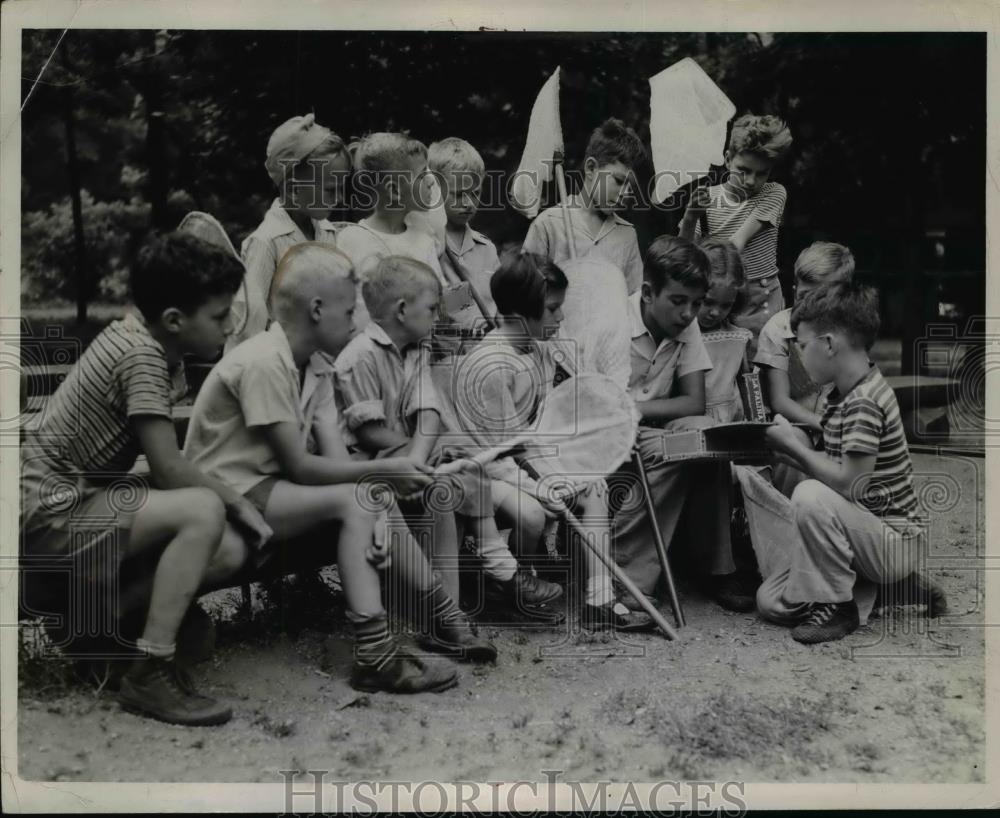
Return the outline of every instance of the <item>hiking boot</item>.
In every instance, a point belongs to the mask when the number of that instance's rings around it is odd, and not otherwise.
[[[375,664],[362,664],[356,661],[352,669],[349,682],[353,688],[367,692],[381,691],[405,694],[425,692],[441,692],[458,685],[458,673],[453,663],[443,659],[437,659],[429,662],[419,655],[408,655],[396,650],[386,661]]]
[[[190,679],[186,674],[179,675],[177,666],[173,661],[151,656],[137,660],[135,665],[121,680],[119,699],[124,709],[169,723],[191,726],[218,725],[228,722],[232,716],[232,710],[222,703],[196,692]]]
[[[478,630],[463,612],[458,611],[445,619],[434,623],[428,634],[417,634],[416,642],[425,650],[453,655],[460,661],[496,663],[498,651],[492,642],[478,635]]]
[[[518,611],[529,615],[537,611],[550,616],[552,612],[550,606],[563,596],[563,586],[538,578],[530,572],[519,568],[510,580],[502,581],[491,579],[487,582],[485,593],[487,601],[496,604],[511,605]]]
[[[188,609],[178,628],[176,639],[177,658],[182,664],[189,665],[197,664],[209,660],[214,652],[216,643],[216,630],[214,620],[196,601]]]
[[[647,614],[643,612],[630,611],[624,604],[616,600],[602,606],[584,604],[581,609],[580,624],[583,629],[595,631],[612,630],[622,632],[641,632],[654,630],[656,626],[654,620]]]
[[[756,577],[746,572],[738,571],[733,573],[708,577],[703,580],[703,586],[710,597],[724,609],[737,612],[749,612],[754,610],[756,605],[756,591],[760,584]]]
[[[839,640],[859,628],[859,615],[856,603],[851,600],[843,603],[814,603],[806,620],[792,630],[791,635],[794,640],[804,644],[811,644]]]

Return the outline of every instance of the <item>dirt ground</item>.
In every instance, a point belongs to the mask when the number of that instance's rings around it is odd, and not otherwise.
[[[165,725],[122,712],[111,693],[54,684],[46,690],[37,669],[21,678],[19,719],[19,775],[32,780],[208,782],[282,782],[279,770],[327,770],[332,780],[545,780],[542,770],[562,770],[562,780],[734,780],[768,782],[974,782],[984,780],[984,664],[982,576],[983,526],[982,460],[914,457],[919,489],[935,511],[928,571],[947,591],[950,614],[930,621],[917,609],[891,609],[843,641],[808,647],[794,642],[783,628],[720,609],[682,581],[681,590],[688,623],[675,643],[654,634],[621,638],[588,635],[566,625],[562,631],[487,627],[501,653],[497,667],[463,666],[460,686],[446,693],[411,696],[359,695],[346,684],[350,647],[339,614],[316,618],[307,626],[274,613],[220,625],[219,649],[196,673],[202,689],[233,703],[235,717],[224,727],[191,729]],[[209,599],[206,606],[223,619],[235,608],[233,591]]]

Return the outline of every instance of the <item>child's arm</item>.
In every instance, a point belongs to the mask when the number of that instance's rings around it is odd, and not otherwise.
[[[756,206],[730,240],[741,254],[750,240],[768,225],[773,225],[776,229],[781,223],[787,195],[783,186],[776,183],[769,183],[762,192]]]
[[[172,421],[160,415],[133,415],[132,424],[149,465],[151,482],[159,489],[167,490],[191,487],[203,487],[211,489],[220,497],[226,509],[227,518],[247,536],[251,547],[257,548],[264,544],[273,533],[256,507],[242,496],[225,484],[211,477],[181,455]]]
[[[534,219],[529,227],[522,246],[521,253],[531,253],[547,257],[549,257],[551,247],[548,234],[543,223],[542,214]]]
[[[234,336],[237,343],[265,330],[269,319],[267,299],[277,264],[273,247],[270,242],[251,235],[242,245],[241,256],[245,269],[246,297],[246,322],[241,328],[238,324]]]
[[[307,452],[302,446],[298,424],[288,421],[262,426],[262,431],[282,470],[282,474],[291,482],[306,485],[326,485],[357,482],[372,476],[386,478],[401,496],[406,496],[420,490],[431,482],[428,469],[409,458],[388,458],[376,461],[338,461],[324,455],[314,455]]]
[[[790,383],[787,371],[765,365],[761,365],[766,374],[767,391],[772,412],[776,415],[781,415],[791,422],[807,424],[815,431],[823,432],[819,416],[796,403],[790,396]]]
[[[409,438],[401,432],[390,429],[386,424],[386,413],[382,395],[382,387],[376,365],[371,355],[356,351],[350,344],[337,360],[335,379],[335,386],[346,425],[355,436],[359,448],[373,455],[387,448],[394,448],[409,442]]]
[[[678,236],[694,242],[696,236],[699,222],[708,205],[709,199],[709,190],[703,186],[698,186],[693,189],[683,217],[679,226]]]
[[[698,370],[679,377],[677,382],[679,395],[675,397],[654,399],[636,403],[643,421],[666,421],[694,415],[705,415],[705,377],[704,370]]]
[[[863,495],[875,468],[877,453],[865,451],[844,451],[842,461],[838,463],[824,452],[811,449],[801,438],[789,421],[779,415],[772,426],[767,429],[766,438],[773,448],[790,459],[794,466],[809,476],[825,484],[853,502]]]
[[[411,439],[401,432],[390,429],[385,425],[384,421],[371,421],[363,424],[354,430],[359,447],[371,454],[376,454],[384,449],[397,447],[409,443]]]

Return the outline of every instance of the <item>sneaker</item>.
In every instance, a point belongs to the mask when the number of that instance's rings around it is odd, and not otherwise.
[[[136,661],[135,665],[121,680],[119,699],[124,709],[169,723],[192,726],[218,725],[228,722],[232,716],[232,710],[222,703],[196,692],[189,677],[184,674],[179,675],[175,662],[156,657],[146,657]]]
[[[580,622],[582,628],[595,631],[610,630],[625,632],[640,632],[654,630],[656,626],[654,621],[647,613],[631,611],[622,603],[617,600],[602,606],[584,604],[581,609]]]
[[[450,661],[439,659],[429,662],[417,655],[408,655],[397,651],[389,661],[380,665],[355,663],[352,669],[349,682],[353,688],[367,692],[381,691],[406,694],[425,692],[441,692],[458,685],[457,669]]]
[[[755,610],[756,600],[756,591],[760,584],[756,577],[746,572],[737,571],[729,574],[712,576],[704,580],[707,593],[718,604],[725,609],[737,612],[749,612]]]
[[[176,638],[177,659],[184,665],[193,665],[209,660],[214,652],[216,643],[216,630],[214,620],[196,601],[189,608],[179,626]]]
[[[539,578],[527,570],[519,569],[510,580],[501,582],[493,579],[488,580],[485,592],[486,600],[495,604],[511,605],[517,610],[524,613],[531,613],[537,610],[548,613],[545,609],[563,596],[562,586]]]
[[[843,603],[814,603],[806,620],[791,631],[792,638],[800,643],[811,644],[839,640],[859,628],[859,615],[856,603],[851,600]]]
[[[416,642],[425,650],[453,655],[460,661],[495,663],[499,652],[492,642],[478,635],[478,630],[464,613],[459,612],[447,621],[438,622],[432,625],[430,634],[417,634]]]

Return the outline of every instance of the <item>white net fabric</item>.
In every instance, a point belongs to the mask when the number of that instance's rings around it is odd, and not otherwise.
[[[611,263],[597,257],[586,257],[563,262],[560,266],[565,273],[569,282],[563,307],[564,318],[558,336],[573,344],[579,371],[606,375],[623,388],[627,387],[630,368],[629,350],[631,342],[628,313],[628,296],[623,272]]]
[[[628,393],[611,379],[600,374],[582,374],[565,381],[549,393],[543,403],[537,428],[538,454],[530,451],[525,460],[541,479],[557,479],[579,488],[604,478],[628,458],[635,441],[639,418],[638,411]]]

